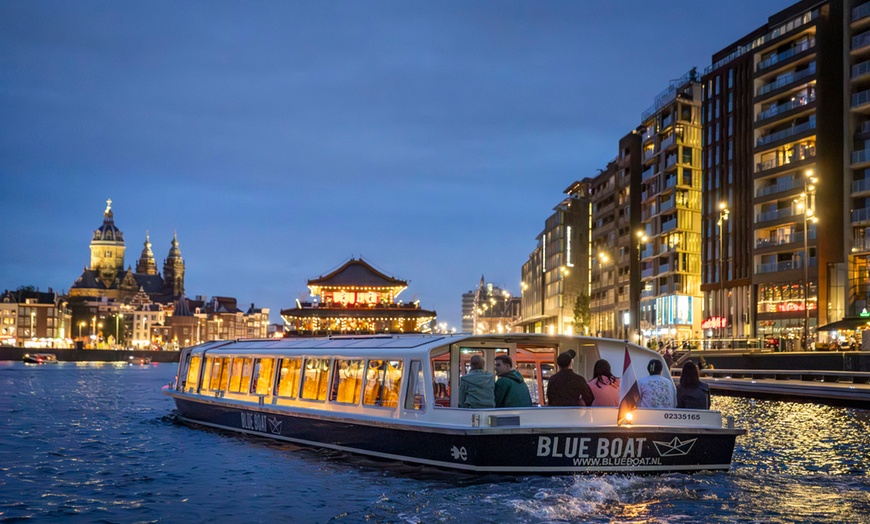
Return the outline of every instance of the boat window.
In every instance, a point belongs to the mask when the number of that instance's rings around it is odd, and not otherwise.
[[[398,395],[401,383],[402,365],[402,360],[369,360],[367,370],[364,403],[368,405],[394,407],[398,407]]]
[[[538,389],[537,370],[537,364],[534,362],[515,362],[515,368],[522,376],[529,390],[533,406],[534,405],[540,404],[541,395]]]
[[[274,364],[275,360],[271,358],[262,359],[255,358],[253,368],[253,379],[251,385],[251,393],[259,395],[271,395],[272,391]]]
[[[202,382],[199,390],[208,391],[210,388],[210,379],[213,367],[214,357],[207,357],[206,359],[204,371],[202,375]]]
[[[230,358],[215,357],[212,363],[208,389],[213,391],[226,390],[228,382],[229,375],[228,371]]]
[[[450,407],[450,369],[449,354],[444,354],[437,359],[432,359],[431,364],[433,368],[433,379],[434,405],[437,407]]]
[[[278,396],[292,398],[296,398],[298,391],[300,381],[301,361],[300,357],[280,359],[280,372],[278,388]]]
[[[406,392],[405,409],[412,410],[424,410],[426,406],[425,395],[425,380],[422,367],[422,362],[418,360],[413,360],[410,364],[410,368],[409,379]]]
[[[300,398],[316,400],[325,400],[327,395],[329,367],[330,362],[328,358],[307,358],[304,366],[303,373],[302,394]]]
[[[541,376],[542,392],[546,392],[548,385],[549,378],[555,373],[555,365],[552,363],[542,362],[540,365]],[[542,393],[540,405],[544,404],[545,397]]]
[[[235,357],[232,361],[232,367],[229,388],[230,392],[248,392],[249,388],[252,366],[252,358]]]
[[[197,355],[191,358],[187,374],[186,381],[182,389],[189,388],[196,388],[198,384],[199,375],[201,362],[201,357]]]
[[[357,359],[352,360],[346,359],[336,359],[335,364],[335,370],[333,381],[333,385],[330,396],[330,400],[339,402],[356,404],[359,403],[362,386],[362,377],[363,359]]]

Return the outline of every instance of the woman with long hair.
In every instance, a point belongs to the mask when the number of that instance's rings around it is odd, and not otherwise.
[[[681,372],[679,384],[677,388],[677,407],[691,409],[710,409],[710,394],[709,387],[704,383],[700,381],[698,368],[694,362],[690,360],[684,364]]]
[[[617,406],[619,403],[620,380],[612,374],[610,364],[607,360],[601,359],[595,363],[593,371],[593,379],[588,383],[594,395],[594,400],[591,406]]]

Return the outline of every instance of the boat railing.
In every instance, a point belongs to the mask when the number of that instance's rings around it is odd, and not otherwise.
[[[870,384],[870,372],[835,371],[827,370],[783,370],[761,369],[708,369],[698,371],[702,378],[716,379],[720,378],[758,380],[786,380],[808,382],[851,384]],[[677,381],[680,374],[679,368],[675,368],[670,371]]]

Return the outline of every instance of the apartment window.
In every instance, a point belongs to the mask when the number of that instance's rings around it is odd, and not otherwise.
[[[729,91],[728,96],[728,113],[731,113],[733,110],[733,93]]]
[[[729,116],[728,121],[728,135],[729,137],[733,135],[733,116]]]
[[[719,96],[721,84],[721,78],[720,76],[716,76],[715,81],[715,94]]]
[[[728,88],[732,88],[733,86],[733,82],[734,70],[729,68],[728,73]]]

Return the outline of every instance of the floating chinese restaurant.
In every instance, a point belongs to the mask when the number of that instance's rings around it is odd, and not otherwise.
[[[352,258],[330,274],[307,281],[313,302],[302,302],[297,300],[296,307],[282,310],[281,315],[285,324],[285,336],[318,336],[336,334],[420,333],[430,332],[436,318],[436,312],[422,309],[417,301],[407,304],[396,300],[399,294],[407,288],[407,282],[382,273],[363,260]]]

